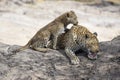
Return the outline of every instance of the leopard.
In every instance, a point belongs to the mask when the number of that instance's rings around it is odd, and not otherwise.
[[[33,49],[37,51],[43,52],[47,52],[47,51],[51,50],[51,49],[47,47],[47,46],[49,42],[50,41],[51,41],[53,46],[52,45],[52,49],[57,49],[56,44],[57,46],[57,40],[59,35],[66,32],[64,31],[67,29],[67,25],[71,24],[75,25],[79,24],[78,23],[77,17],[75,12],[71,10],[71,11],[66,12],[61,15],[48,24],[42,28],[30,39],[26,45],[16,50],[15,52],[18,52],[29,48]]]
[[[63,49],[64,50],[66,55],[69,59],[71,63],[71,64],[76,65],[80,63],[80,61],[78,57],[76,56],[75,52],[79,50],[82,50],[86,52],[87,53],[87,57],[90,59],[95,60],[93,59],[97,59],[97,53],[100,51],[99,46],[99,41],[97,37],[97,33],[95,31],[94,33],[90,32],[87,28],[81,25],[73,25],[71,29],[67,29],[66,33],[61,33],[63,34],[59,35],[57,45],[59,48],[59,49]],[[52,44],[50,42],[49,46],[50,48]]]

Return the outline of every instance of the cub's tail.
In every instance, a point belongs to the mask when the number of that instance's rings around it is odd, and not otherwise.
[[[24,46],[21,47],[21,48],[11,51],[14,53],[16,53],[24,50],[30,48],[31,42],[29,42]]]

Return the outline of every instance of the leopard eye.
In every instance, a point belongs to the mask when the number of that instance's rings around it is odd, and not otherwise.
[[[70,13],[67,13],[67,17],[70,17]]]
[[[89,35],[87,34],[85,34],[85,39],[88,39],[89,37]]]

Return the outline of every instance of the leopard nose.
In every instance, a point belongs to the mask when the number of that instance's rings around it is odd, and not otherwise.
[[[100,50],[97,50],[93,51],[89,51],[92,53],[98,53],[99,51]]]
[[[78,20],[77,22],[73,25],[77,25],[78,24]]]
[[[76,23],[77,26],[78,22],[78,20]]]
[[[100,50],[96,50],[96,53],[100,52],[98,51]]]

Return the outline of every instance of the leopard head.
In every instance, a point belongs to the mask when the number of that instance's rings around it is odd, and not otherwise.
[[[78,23],[77,17],[74,11],[70,11],[66,13],[67,21],[67,23],[70,23],[74,25],[77,25]]]
[[[77,33],[77,39],[76,40],[78,41],[76,41],[79,46],[80,44],[80,49],[81,49],[89,54],[87,55],[89,59],[97,59],[97,54],[99,51],[99,42],[97,38],[97,33],[95,32],[96,33],[91,33],[87,28],[80,25],[76,25],[78,26],[73,28],[77,29],[76,33],[77,31],[76,35]]]
[[[99,51],[99,42],[97,38],[97,33],[96,32],[94,33],[86,33],[84,37],[85,37],[85,47],[87,50],[89,60],[90,59],[97,59],[97,54]]]

